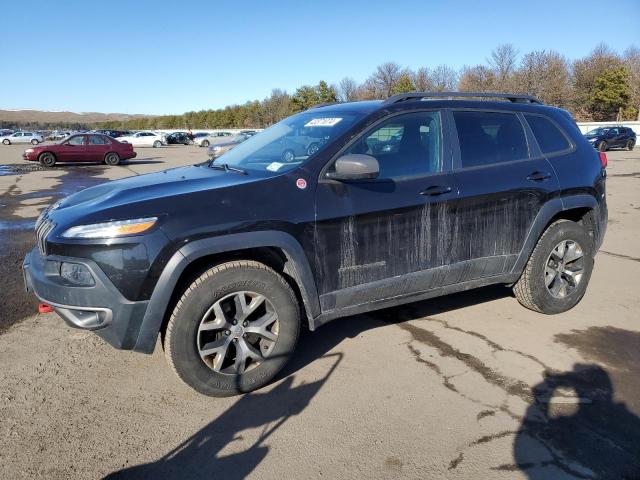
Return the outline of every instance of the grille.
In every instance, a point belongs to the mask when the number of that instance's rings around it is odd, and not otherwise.
[[[46,255],[46,241],[48,236],[55,227],[57,225],[45,216],[37,222],[35,231],[36,235],[36,241],[40,251],[43,256]]]

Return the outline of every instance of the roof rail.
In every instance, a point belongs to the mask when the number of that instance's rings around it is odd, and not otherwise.
[[[330,102],[320,103],[312,106],[307,109],[313,109],[328,106],[338,104],[343,102],[339,102],[337,101],[335,102]]]
[[[428,98],[445,98],[449,99],[458,98],[497,98],[509,100],[510,102],[517,103],[544,104],[544,103],[532,95],[506,93],[486,92],[408,92],[391,96],[384,101],[383,105],[389,105],[410,100],[418,100]]]

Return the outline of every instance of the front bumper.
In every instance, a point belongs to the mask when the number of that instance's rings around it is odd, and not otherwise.
[[[52,256],[44,257],[36,246],[25,258],[23,264],[23,272],[26,291],[31,291],[42,301],[52,306],[57,313],[72,327],[93,331],[113,346],[120,349],[133,349],[136,343],[141,323],[147,308],[148,301],[129,301],[121,294],[95,262],[86,259]],[[96,284],[90,287],[73,285],[59,275],[61,262],[81,263],[88,268]]]

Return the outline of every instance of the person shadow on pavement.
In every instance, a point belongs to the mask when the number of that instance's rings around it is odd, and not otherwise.
[[[626,479],[640,479],[640,418],[630,411],[624,403],[615,402],[613,398],[613,386],[609,375],[601,366],[594,364],[576,364],[572,371],[556,374],[545,374],[544,380],[533,388],[534,403],[529,407],[514,441],[514,454],[517,468],[524,472],[529,479],[569,478]]]
[[[264,441],[290,418],[301,413],[309,404],[337,367],[342,357],[341,352],[322,356],[333,362],[326,374],[319,380],[294,386],[294,376],[288,376],[273,388],[265,392],[257,391],[246,394],[217,418],[155,462],[135,466],[111,473],[105,478],[110,480],[123,479],[161,479],[165,480],[206,479],[222,479],[229,480],[245,478],[262,462],[269,452],[269,447]],[[232,443],[243,439],[241,431],[262,428],[257,440],[247,448],[235,453],[221,453],[225,449],[234,450]]]

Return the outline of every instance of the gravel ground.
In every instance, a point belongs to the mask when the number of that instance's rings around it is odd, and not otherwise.
[[[138,159],[123,167],[90,166],[25,169],[20,146],[0,147],[0,340],[0,478],[258,478],[447,478],[460,479],[640,478],[640,327],[638,323],[640,264],[640,152],[610,152],[608,195],[610,223],[586,296],[576,308],[560,316],[543,316],[520,307],[507,288],[491,287],[336,321],[303,336],[295,359],[271,386],[240,397],[216,399],[201,396],[179,382],[166,365],[160,347],[150,356],[115,350],[90,333],[68,328],[56,314],[36,314],[34,300],[23,294],[20,261],[34,241],[30,228],[40,209],[62,196],[103,181],[204,160],[204,149],[180,146],[139,150]]]

